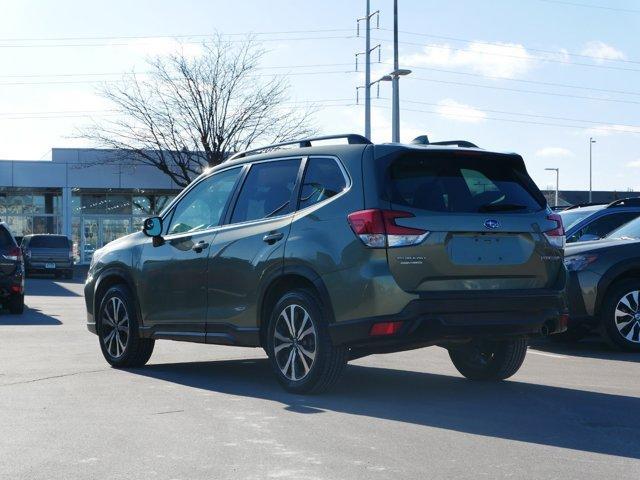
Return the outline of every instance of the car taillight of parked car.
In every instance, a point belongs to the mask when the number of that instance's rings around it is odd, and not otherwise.
[[[11,261],[17,261],[22,259],[22,251],[19,247],[15,246],[17,247],[12,247],[7,253],[3,255],[4,258]]]
[[[395,223],[395,219],[414,217],[413,213],[393,210],[369,209],[354,212],[348,215],[348,220],[351,227],[354,232],[366,246],[373,248],[398,247],[414,245],[421,243],[428,236],[429,232],[425,230],[415,228],[400,226]]]
[[[553,229],[544,232],[545,235],[550,244],[558,248],[565,248],[565,230],[564,232],[562,217],[558,214],[553,213],[549,215],[548,214],[547,219],[556,223],[556,227]]]

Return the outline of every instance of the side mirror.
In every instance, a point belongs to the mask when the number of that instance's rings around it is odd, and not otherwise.
[[[143,229],[144,234],[150,237],[160,237],[162,233],[163,229],[163,223],[161,217],[151,217],[144,220]]]

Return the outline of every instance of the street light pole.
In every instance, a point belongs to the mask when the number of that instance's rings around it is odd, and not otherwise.
[[[559,168],[545,168],[545,170],[550,171],[555,171],[556,173],[556,179],[555,198],[555,206],[557,207],[559,203]]]
[[[400,115],[399,108],[399,76],[395,74],[392,78],[392,142],[396,143],[400,143],[400,124],[399,119]],[[394,0],[394,9],[393,13],[394,17],[394,72],[398,72],[399,68],[398,47],[398,7],[397,0]]]
[[[589,203],[592,203],[592,145],[597,142],[591,137],[590,136],[589,143]]]

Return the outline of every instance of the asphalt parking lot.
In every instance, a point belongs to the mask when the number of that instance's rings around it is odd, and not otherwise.
[[[361,359],[351,363],[340,385],[330,394],[309,397],[287,394],[277,384],[261,350],[159,341],[148,367],[126,371],[111,369],[101,357],[96,337],[86,332],[81,280],[27,279],[27,310],[21,317],[0,312],[0,479],[255,479],[278,478],[330,479],[505,478],[640,478],[640,355],[610,352],[595,339],[568,346],[546,341],[531,349],[522,369],[509,381],[498,384],[475,383],[462,378],[450,363],[446,351],[435,348]]]

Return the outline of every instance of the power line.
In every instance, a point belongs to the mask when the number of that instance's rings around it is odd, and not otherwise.
[[[128,46],[132,44],[131,42],[119,42],[117,43],[111,42],[109,43],[73,43],[51,44],[0,44],[0,48],[45,48],[88,47],[113,47]],[[341,35],[339,36],[326,36],[304,37],[293,37],[271,38],[265,38],[259,40],[262,42],[284,42],[295,41],[318,40],[343,39],[353,39],[358,38],[354,35]],[[189,45],[200,44],[203,42],[180,42],[180,45]],[[239,42],[245,42],[245,40],[225,40],[232,43]]]
[[[561,0],[538,0],[547,3],[553,3],[562,5],[582,7],[613,11],[629,13],[640,13],[640,10],[614,7],[581,3]]]
[[[618,62],[634,64],[640,65],[640,61],[621,59],[605,59],[595,56],[570,52],[562,50],[558,51],[548,50],[536,48],[520,44],[524,48],[530,51],[555,55],[565,55],[573,57],[592,59],[598,61],[604,60]],[[495,42],[490,42],[474,40],[457,37],[429,34],[419,32],[401,31],[401,33],[411,35],[430,38],[434,38],[460,42],[477,44],[491,46],[503,47],[508,46],[503,43]],[[382,28],[379,30],[388,31],[392,31],[389,29]]]
[[[504,53],[482,51],[477,52],[478,53],[484,55],[496,56],[523,60],[527,60],[531,59],[554,63],[592,68],[636,72],[640,72],[640,69],[629,68],[611,65],[602,65],[576,62],[530,55],[532,56],[512,55]],[[432,44],[424,44],[413,42],[400,41],[401,44],[422,47],[444,49],[458,51],[469,51],[464,49],[446,45]],[[381,42],[390,43],[390,40],[379,38],[371,38],[374,40]],[[507,48],[511,47],[503,45],[501,46]],[[561,52],[556,52],[556,55],[563,53]],[[493,45],[494,46],[500,46],[502,45]]]
[[[616,103],[627,104],[640,104],[640,101],[628,100],[613,99],[576,95],[566,93],[544,92],[533,90],[494,86],[485,85],[473,83],[439,80],[413,76],[408,76],[407,79],[412,80],[416,80],[437,83],[462,86],[470,86],[480,88],[514,92],[523,93],[531,93],[535,94],[559,97],[581,99]]]
[[[426,70],[438,72],[469,76],[491,79],[510,81],[538,85],[559,87],[593,91],[597,92],[610,93],[640,96],[640,92],[606,89],[594,87],[588,87],[579,85],[550,82],[546,82],[530,80],[510,78],[510,77],[487,75],[435,68],[408,65],[405,67],[418,70]]]
[[[214,34],[171,34],[149,35],[111,36],[72,37],[52,37],[10,38],[0,38],[0,41],[57,41],[81,41],[133,39],[178,38],[214,38],[218,36],[241,36],[264,35],[298,34],[307,33],[324,33],[347,32],[353,32],[353,28],[347,29],[326,29],[304,30],[274,31],[250,32],[238,32]]]
[[[456,114],[456,116],[466,118],[487,120],[504,122],[533,125],[549,127],[561,127],[585,130],[593,130],[598,128],[596,127],[591,127],[576,125],[556,123],[541,122],[513,119],[490,117],[482,117],[475,115]],[[432,114],[442,116],[442,113],[436,110],[432,110],[412,109],[402,108],[403,111]],[[640,134],[640,128],[636,131],[631,130],[615,129],[610,126],[609,130],[618,133]],[[375,108],[380,108],[389,109],[389,106],[374,105]],[[601,128],[604,128],[608,126],[601,124]]]

